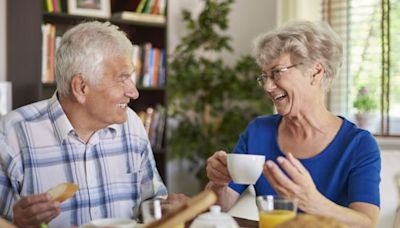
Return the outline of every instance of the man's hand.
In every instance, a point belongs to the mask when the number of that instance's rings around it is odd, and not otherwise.
[[[210,181],[214,183],[214,185],[221,186],[226,186],[229,182],[231,179],[227,167],[227,153],[224,151],[216,151],[207,161],[207,168],[206,166],[207,176]]]
[[[190,198],[185,195],[180,193],[173,193],[169,194],[166,200],[166,201],[171,203],[174,204],[179,204],[183,203],[189,199]]]
[[[14,216],[13,223],[19,227],[35,227],[35,228],[39,227],[41,223],[49,223],[53,219],[58,216],[61,212],[60,207],[60,203],[52,200],[51,194],[45,193],[34,195],[21,198],[14,206],[13,209]]]

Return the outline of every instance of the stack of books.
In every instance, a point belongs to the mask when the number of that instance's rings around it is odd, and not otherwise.
[[[121,18],[121,19],[134,21],[155,24],[164,25],[166,22],[165,13],[166,1],[168,0],[141,0],[137,7],[135,11],[126,11],[114,13],[113,16],[115,18]]]
[[[165,128],[166,116],[166,112],[165,107],[159,105],[155,108],[151,107],[149,107],[144,111],[139,112],[138,114],[141,119],[143,123],[149,138],[149,140],[153,149],[161,149],[162,147],[162,142]]]

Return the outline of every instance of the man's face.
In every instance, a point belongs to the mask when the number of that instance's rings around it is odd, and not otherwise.
[[[126,110],[128,106],[130,99],[137,99],[139,95],[135,84],[132,80],[131,76],[134,70],[130,58],[123,56],[113,56],[103,60],[103,74],[99,82],[95,85],[90,85],[90,91],[86,97],[85,106],[91,119],[90,127],[100,129],[112,124],[124,123],[127,119],[127,115]]]

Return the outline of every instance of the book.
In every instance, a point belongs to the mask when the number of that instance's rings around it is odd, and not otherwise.
[[[149,14],[151,13],[151,6],[153,5],[153,1],[155,0],[147,0],[147,1],[143,9],[142,13]]]
[[[149,14],[137,13],[129,11],[124,11],[122,12],[114,13],[113,16],[115,18],[121,18],[121,19],[134,21],[141,22],[145,22],[149,23],[158,24],[162,25],[166,23],[166,19],[164,15],[157,15]]]
[[[145,5],[147,1],[148,0],[141,0],[140,3],[139,3],[137,8],[136,9],[136,13],[142,13]]]

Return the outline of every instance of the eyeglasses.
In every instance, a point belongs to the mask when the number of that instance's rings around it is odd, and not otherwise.
[[[275,82],[279,80],[283,73],[292,68],[304,63],[298,63],[296,64],[295,64],[288,66],[272,70],[271,72],[271,76],[269,76],[266,74],[262,74],[256,78],[257,81],[260,86],[264,86],[264,85],[269,77]]]

